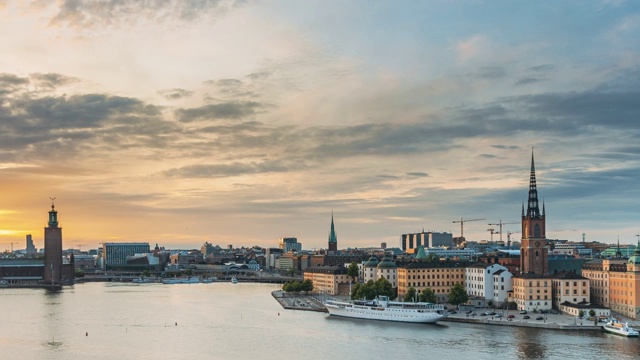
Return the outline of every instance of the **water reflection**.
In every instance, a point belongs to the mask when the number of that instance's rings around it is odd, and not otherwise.
[[[546,346],[542,344],[543,340],[540,335],[539,331],[519,327],[515,327],[513,334],[514,335],[517,348],[516,354],[519,359],[544,359],[546,356]]]

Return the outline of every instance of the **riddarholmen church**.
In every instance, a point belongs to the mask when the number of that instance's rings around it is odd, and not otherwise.
[[[527,211],[522,205],[522,236],[520,254],[521,273],[513,278],[513,292],[510,296],[510,300],[516,303],[519,310],[535,311],[552,309],[554,307],[560,310],[569,311],[565,308],[573,304],[578,307],[588,305],[590,301],[590,280],[572,271],[566,271],[549,274],[549,248],[546,236],[546,219],[544,203],[541,212],[539,205],[534,160],[532,152]]]

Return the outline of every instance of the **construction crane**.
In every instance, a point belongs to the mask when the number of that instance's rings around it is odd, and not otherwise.
[[[499,222],[500,223],[493,224],[491,223],[487,225],[492,226],[499,226],[499,232],[498,232],[500,235],[500,242],[502,242],[502,239],[503,225],[514,224],[519,224],[519,222],[513,222],[503,223],[501,219]]]
[[[460,220],[456,220],[452,222],[455,223],[460,223],[461,229],[461,234],[460,238],[464,239],[464,231],[463,233],[464,228],[464,224],[465,222],[476,221],[487,220],[483,218],[481,219],[465,219],[461,217]]]
[[[490,228],[486,230],[490,232],[490,240],[492,244],[493,242],[493,234],[497,234],[499,232],[495,232],[493,228]]]
[[[508,239],[507,246],[510,250],[511,246],[511,242],[510,237],[513,233],[514,234],[519,232],[513,232],[507,231],[507,237]]]

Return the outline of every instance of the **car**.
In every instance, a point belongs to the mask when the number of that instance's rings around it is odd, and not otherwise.
[[[457,314],[457,311],[453,310],[449,311],[450,314]]]
[[[526,315],[522,317],[524,318],[522,319],[530,319],[530,316]]]
[[[553,309],[549,311],[551,312],[549,313],[554,314],[559,314],[559,312],[557,310]]]
[[[536,317],[536,320],[544,320],[544,317],[540,316]]]
[[[502,315],[500,314],[496,314],[495,317],[498,318],[502,317]]]
[[[508,315],[509,320],[510,319],[515,318],[515,315],[511,314],[512,315]]]
[[[522,310],[521,309],[520,314],[527,314],[527,311],[526,310]]]
[[[541,310],[540,313],[543,314],[547,314],[548,312],[548,310]]]
[[[488,314],[484,313],[480,313],[480,316],[485,316]]]

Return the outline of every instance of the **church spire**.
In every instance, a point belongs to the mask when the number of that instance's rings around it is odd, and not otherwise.
[[[527,216],[533,218],[540,218],[541,216],[538,203],[538,197],[536,181],[534,159],[533,151],[532,149],[531,165],[530,180],[528,201]]]
[[[332,210],[331,221],[331,226],[329,235],[328,240],[329,243],[337,243],[337,237],[335,231],[333,216],[333,212]]]

